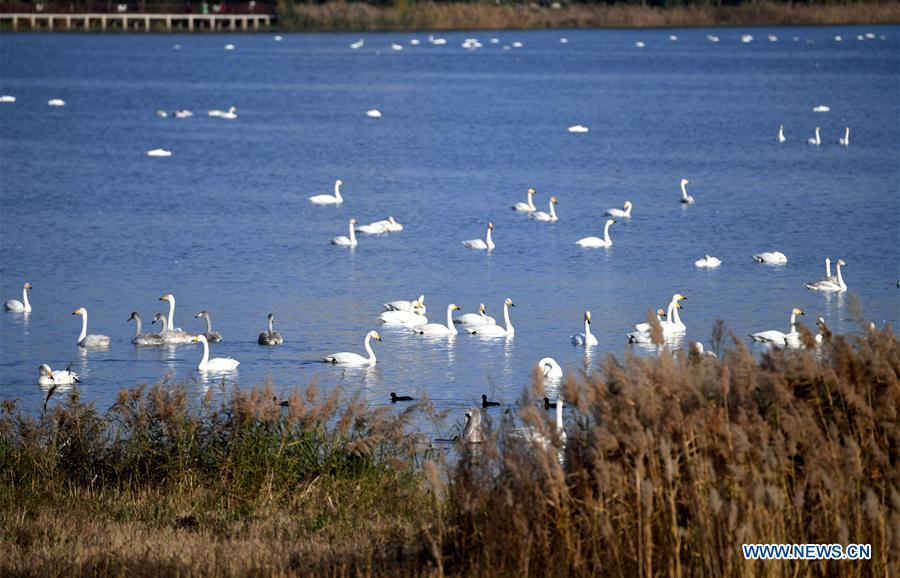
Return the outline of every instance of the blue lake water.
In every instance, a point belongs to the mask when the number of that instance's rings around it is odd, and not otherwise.
[[[391,392],[429,396],[444,410],[475,403],[482,393],[512,403],[528,383],[536,360],[552,355],[568,373],[588,369],[607,353],[625,354],[625,333],[678,291],[687,296],[682,313],[689,339],[708,342],[713,321],[720,318],[737,334],[787,327],[791,307],[802,307],[809,325],[821,314],[835,332],[855,331],[848,309],[850,297],[807,292],[803,283],[822,278],[824,256],[846,260],[845,278],[871,320],[896,326],[900,313],[900,36],[896,27],[452,33],[446,46],[429,45],[426,34],[367,34],[364,49],[350,50],[355,35],[221,35],[136,35],[24,34],[0,36],[0,92],[18,98],[0,107],[0,298],[20,298],[24,281],[33,283],[31,315],[0,313],[0,398],[20,398],[25,408],[38,409],[45,393],[36,385],[40,362],[80,373],[82,396],[108,408],[120,388],[170,378],[187,383],[199,395],[215,381],[196,372],[200,347],[138,348],[131,344],[130,312],[139,310],[147,328],[165,292],[177,296],[176,324],[189,332],[203,329],[193,315],[206,308],[224,339],[212,352],[242,361],[228,382],[252,387],[270,377],[283,390],[315,380],[325,389],[338,385],[383,404]],[[428,339],[377,323],[382,302],[425,294],[430,320],[443,321],[448,302],[473,312],[481,301],[499,320],[504,298],[513,298],[514,339]],[[395,216],[405,231],[361,241],[353,251],[328,244],[355,217],[364,223]],[[317,361],[331,351],[362,351],[362,338],[370,328],[383,332],[374,370],[343,369]],[[574,244],[581,237],[602,234],[603,210],[633,202],[633,218],[612,227],[613,248],[587,251]],[[556,194],[560,221],[540,224],[509,208],[535,186],[540,210]],[[108,351],[79,350],[77,307],[88,308],[91,332],[112,336]],[[589,356],[569,343],[588,308],[599,343]],[[336,177],[344,180],[342,207],[313,207],[306,197],[331,191]],[[286,342],[268,349],[255,343],[270,311]],[[466,250],[459,241],[483,236],[487,221],[495,223],[493,253]],[[784,251],[790,262],[777,268],[752,263],[752,253]],[[708,252],[724,261],[717,270],[696,269],[692,263]],[[688,178],[695,205],[680,206],[680,178]],[[238,120],[207,117],[206,110],[235,106]],[[158,118],[154,111],[194,110],[193,119]],[[485,47],[473,52],[459,47],[465,37],[477,35]],[[160,147],[173,151],[171,158],[148,158],[145,152]],[[823,146],[806,145],[816,126],[822,128]],[[851,126],[851,147],[837,145],[845,126]],[[566,132],[575,123],[591,127],[586,135]],[[778,125],[784,124],[788,142],[776,143]],[[363,114],[373,107],[384,113],[377,121]],[[51,98],[63,98],[67,106],[47,107]],[[516,40],[523,48],[502,50]]]

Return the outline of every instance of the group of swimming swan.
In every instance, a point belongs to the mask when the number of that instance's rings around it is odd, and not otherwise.
[[[565,402],[560,398],[555,402],[551,403],[545,397],[545,409],[555,408],[555,421],[551,432],[547,432],[536,426],[525,426],[512,429],[508,433],[508,440],[531,444],[544,450],[548,450],[554,447],[554,441],[547,433],[555,434],[556,439],[564,446],[568,440],[564,425],[563,415]],[[477,407],[472,407],[465,410],[465,423],[459,440],[465,443],[472,444],[482,443],[487,439],[481,409]]]
[[[808,145],[821,146],[822,142],[820,131],[820,127],[816,126],[814,131],[814,135],[806,140]],[[844,135],[837,140],[841,146],[848,147],[851,139],[849,137],[850,131],[849,127],[845,127]],[[784,126],[780,124],[776,139],[778,143],[783,143],[787,140],[784,133]]]
[[[681,301],[686,300],[686,297],[679,293],[673,295],[666,312],[659,308],[656,313],[657,320],[662,332],[662,338],[666,340],[686,334],[686,326],[681,319],[678,310],[683,308]],[[653,334],[654,326],[649,322],[644,322],[633,325],[634,331],[626,334],[629,343],[648,344],[653,343]]]
[[[832,292],[847,292],[847,286],[843,278],[841,268],[847,264],[840,258],[836,264],[836,275],[831,275],[831,261],[829,257],[825,257],[825,263],[826,273],[824,278],[816,282],[808,283],[805,285],[807,289],[815,291]]]
[[[497,325],[494,318],[486,315],[484,303],[479,304],[479,312],[464,314],[454,319],[452,313],[461,309],[458,305],[450,303],[446,311],[446,325],[438,323],[429,323],[425,314],[424,295],[420,295],[415,301],[395,301],[383,304],[385,310],[379,316],[379,320],[387,325],[401,325],[407,327],[417,334],[435,336],[446,336],[457,335],[460,331],[455,327],[460,324],[467,333],[485,337],[512,337],[515,333],[515,329],[511,322],[508,308],[516,306],[509,297],[504,302],[504,326]]]
[[[403,231],[403,225],[396,221],[392,215],[388,218],[357,227],[358,222],[354,217],[349,220],[348,234],[335,237],[330,240],[333,245],[349,247],[356,247],[358,243],[356,232],[369,235],[378,235],[393,232]],[[340,188],[344,183],[340,178],[335,181],[333,195],[322,194],[309,197],[309,201],[316,205],[341,205],[344,200],[341,194]]]

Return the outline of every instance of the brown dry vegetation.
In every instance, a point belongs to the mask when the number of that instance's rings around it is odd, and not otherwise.
[[[497,417],[487,442],[443,461],[423,439],[406,434],[412,414],[428,409],[418,405],[397,414],[310,389],[293,393],[287,410],[277,406],[271,385],[191,406],[182,388],[168,385],[122,392],[118,403],[104,415],[74,396],[40,417],[29,417],[5,401],[0,426],[0,575],[253,576],[257,575],[678,576],[896,576],[900,561],[900,358],[896,334],[889,328],[852,338],[834,336],[817,351],[774,351],[755,358],[739,340],[717,360],[699,356],[605,359],[594,377],[569,378],[565,386],[567,441],[564,446],[550,431],[549,413],[535,408],[544,391],[540,380],[522,396],[519,418],[545,432],[557,447],[545,452],[508,436],[513,419]],[[871,543],[871,561],[745,562],[741,543]]]
[[[321,4],[281,4],[279,11],[280,25],[285,29],[324,31],[441,30],[581,28],[629,28],[664,27],[829,25],[900,22],[900,2],[874,2],[843,4],[779,4],[768,2],[748,3],[730,7],[700,6],[682,6],[663,8],[632,5],[604,5],[574,4],[555,9],[524,4],[498,5],[487,3],[421,3],[398,1],[393,6],[379,7],[364,3],[334,1]]]

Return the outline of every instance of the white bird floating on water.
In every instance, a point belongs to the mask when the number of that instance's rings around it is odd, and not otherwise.
[[[1,96],[0,97],[0,103],[12,103],[16,102],[16,97],[11,95],[3,95]]]
[[[56,98],[48,101],[47,104],[50,106],[56,107],[60,107],[65,106],[66,102],[62,99]]]
[[[552,447],[551,439],[549,439],[537,428],[533,426],[524,426],[526,427],[517,428],[510,432],[511,437],[539,446],[547,451]],[[556,400],[556,412],[555,429],[557,436],[564,446],[568,437],[564,429],[563,414],[564,403],[562,399]]]
[[[768,37],[767,37],[770,42],[776,42],[778,41],[778,37],[774,35],[768,35]],[[702,348],[702,343],[701,346]]]
[[[535,211],[529,214],[529,217],[534,220],[546,222],[554,222],[558,220],[558,217],[555,211],[555,206],[557,203],[557,199],[555,196],[551,196],[549,202],[549,213],[541,211]]]
[[[283,39],[284,38],[280,35],[275,35],[272,39],[276,42],[281,42]]]
[[[751,35],[747,34],[743,34],[742,36],[741,34],[741,42],[744,43],[751,43],[754,39],[755,38]]]
[[[837,35],[835,36],[834,37],[834,41],[837,42],[842,42],[842,36],[838,35]]]
[[[361,49],[364,45],[364,38],[363,40],[362,38],[357,41],[350,44],[350,48],[356,50]]]
[[[624,209],[612,208],[605,211],[604,215],[609,216],[616,218],[631,218],[632,203],[629,201],[625,201],[623,208]]]
[[[651,333],[652,327],[650,323],[646,322],[636,324],[632,327],[636,330],[626,335],[628,343],[634,343],[647,344],[652,343]],[[666,312],[661,309],[656,310],[657,321],[663,330],[663,334],[665,337],[665,326],[666,322],[663,318],[667,316]]]
[[[320,194],[308,198],[310,202],[317,205],[322,205],[341,204],[343,201],[340,191],[340,186],[345,183],[340,179],[336,179],[334,186],[334,195]]]
[[[184,109],[173,112],[173,116],[178,119],[181,119],[193,117],[194,115],[192,111]]]
[[[235,106],[231,106],[227,111],[223,111],[218,109],[212,109],[208,111],[208,116],[221,118],[229,120],[234,120],[238,118]]]
[[[466,38],[461,45],[462,48],[473,50],[479,48],[483,46],[481,42],[480,42],[475,38]]]
[[[172,152],[168,150],[161,148],[157,148],[146,152],[147,157],[172,157]]]
[[[641,41],[638,41],[634,43],[637,48],[643,48],[645,47],[645,43]]]
[[[559,39],[559,43],[563,44],[567,44],[569,41],[567,38],[563,37]],[[493,44],[493,40],[492,38],[492,42]]]
[[[192,341],[201,343],[203,347],[203,355],[201,360],[198,365],[198,370],[206,372],[228,372],[236,370],[240,362],[231,358],[217,358],[209,359],[209,346],[207,338],[203,334],[194,336]]]
[[[485,305],[481,302],[479,305],[479,313],[470,313],[464,314],[453,320],[453,323],[467,325],[479,325],[496,324],[496,321],[493,317],[486,315]]]
[[[429,43],[433,44],[434,45],[445,45],[448,43],[447,42],[446,38],[439,38],[441,37],[436,38],[432,35],[429,35],[428,39]]]
[[[523,47],[523,43],[519,41],[515,41],[510,45],[514,48],[521,48]]]
[[[470,249],[491,251],[496,247],[492,239],[493,224],[489,222],[487,226],[486,240],[476,239],[462,241],[462,243],[465,247]]]
[[[82,307],[72,312],[73,315],[78,315],[82,317],[82,329],[77,341],[78,346],[87,348],[96,347],[108,347],[110,340],[108,336],[97,334],[87,334],[88,315],[86,309]]]
[[[403,50],[403,46],[399,44],[395,43],[392,43],[391,45],[391,49],[395,51],[401,51]]]
[[[765,264],[774,265],[787,264],[787,257],[781,251],[775,251],[773,252],[765,252],[753,255],[752,257],[756,262]]]
[[[501,327],[496,324],[486,324],[471,326],[464,326],[468,333],[485,337],[511,337],[515,335],[515,330],[511,322],[509,314],[509,307],[515,306],[512,300],[508,297],[504,303],[504,317],[505,327]]]
[[[165,320],[165,324],[163,332],[161,332],[161,336],[166,344],[178,344],[191,343],[196,335],[184,331],[180,328],[176,327],[174,321],[175,299],[173,294],[169,293],[160,297],[159,300],[167,302],[169,306],[168,316]]]
[[[721,265],[721,261],[717,258],[709,255],[705,255],[704,258],[695,261],[694,265],[699,268],[716,268]]]
[[[820,146],[821,144],[820,131],[820,127],[816,127],[814,137],[809,138],[807,141],[808,144],[816,146]]]
[[[682,178],[680,184],[682,196],[680,200],[681,204],[694,204],[694,198],[688,194],[686,190],[686,185],[689,184],[689,180],[685,178]]]
[[[366,116],[370,118],[380,118],[382,117],[382,113],[377,109],[372,109],[365,112]]]
[[[586,347],[595,346],[599,343],[596,337],[592,334],[590,329],[591,321],[591,315],[590,311],[585,311],[583,319],[584,319],[584,333],[572,335],[571,338],[571,342],[573,345]]]
[[[544,378],[550,380],[561,380],[563,377],[563,373],[562,369],[555,359],[549,357],[545,357],[538,362],[537,366],[543,375]]]
[[[156,114],[157,117],[162,118],[167,118],[169,113],[163,110],[157,110],[155,114]]]
[[[604,239],[592,236],[583,238],[577,241],[576,244],[584,248],[600,248],[611,247],[613,243],[610,237],[609,232],[611,226],[617,222],[613,219],[608,219],[605,224],[604,231]]]
[[[842,259],[838,259],[836,266],[836,276],[832,277],[830,274],[830,266],[826,264],[827,273],[825,278],[817,282],[805,284],[806,288],[813,291],[832,292],[843,292],[847,291],[847,286],[843,279],[842,274],[841,267],[847,265]]]
[[[354,217],[349,220],[349,237],[343,235],[332,238],[330,242],[334,245],[340,246],[355,247],[358,243],[355,234],[355,230],[354,226],[358,223]]]
[[[585,126],[578,124],[580,125],[574,125],[567,128],[568,132],[573,133],[585,133],[589,132],[589,128]]]
[[[777,141],[780,143],[784,143],[786,141],[786,137],[784,135],[784,129],[783,125],[780,125],[779,128],[777,137]]]
[[[422,325],[413,326],[412,331],[421,335],[454,335],[458,333],[452,318],[452,312],[456,310],[460,310],[460,307],[454,304],[450,304],[447,308],[447,324],[445,325],[437,323],[429,323]]]
[[[776,330],[771,330],[759,332],[749,335],[754,341],[766,343],[772,345],[783,346],[787,345],[792,347],[799,345],[799,334],[796,329],[796,317],[805,315],[803,311],[798,308],[794,308],[791,313],[790,320],[790,329],[788,333],[784,333]]]
[[[80,382],[79,376],[75,373],[68,369],[52,371],[48,364],[41,364],[39,367],[39,372],[38,385],[44,386],[61,385],[68,385]]]
[[[845,132],[844,136],[839,138],[839,144],[845,147],[849,147],[849,135],[850,131],[849,127],[845,127]]]
[[[368,332],[365,338],[364,347],[368,354],[368,358],[358,354],[350,352],[342,352],[334,353],[323,358],[323,361],[334,364],[362,366],[360,365],[369,365],[374,366],[376,363],[376,357],[371,347],[370,340],[374,339],[381,342],[382,340],[378,332],[373,330]]]
[[[830,107],[826,105],[818,105],[813,108],[813,112],[821,113],[828,112],[830,111]]]
[[[404,229],[403,225],[396,221],[393,216],[389,216],[388,219],[384,220],[376,221],[370,224],[370,226],[374,226],[382,228],[386,232],[399,232]]]
[[[420,44],[420,40],[417,38],[413,38],[409,40],[409,44],[414,46],[418,46]]]
[[[707,40],[714,43],[718,43],[721,39],[716,35],[709,34],[706,37]]]
[[[423,302],[424,296],[421,296],[421,300],[410,302],[410,304],[406,309],[398,310],[390,310],[382,312],[379,316],[379,320],[386,325],[403,325],[409,327],[428,324],[428,320],[424,313],[426,309]]]
[[[511,208],[516,211],[523,212],[532,212],[536,210],[533,200],[533,196],[536,194],[536,190],[533,188],[529,188],[526,193],[527,195],[527,202],[518,202],[514,204]]]
[[[22,301],[14,299],[7,300],[4,305],[5,310],[9,312],[19,312],[28,313],[33,310],[28,298],[28,290],[32,289],[31,283],[27,282],[23,285],[22,297]]]
[[[401,300],[397,300],[382,304],[382,305],[386,311],[408,311],[414,304],[418,303],[422,310],[425,311],[424,301],[425,295],[421,295],[415,300],[411,301]]]
[[[224,49],[227,51],[232,51],[236,48],[234,44],[229,44],[231,43],[224,45]]]
[[[678,41],[678,36],[676,35],[670,35],[669,38],[670,41],[674,42]]]

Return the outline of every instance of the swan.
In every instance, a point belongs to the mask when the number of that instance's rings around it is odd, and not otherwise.
[[[406,310],[389,310],[380,314],[379,318],[385,325],[404,325],[410,327],[427,324],[429,320],[425,316],[425,308],[421,301],[412,301]]]
[[[754,341],[761,342],[773,345],[789,345],[797,343],[799,339],[799,335],[796,329],[796,317],[799,315],[805,315],[803,311],[797,307],[791,310],[790,323],[790,329],[789,333],[785,333],[775,330],[771,330],[759,332],[749,335]]]
[[[721,264],[721,260],[715,257],[711,256],[707,254],[703,257],[705,258],[695,261],[694,265],[699,268],[718,268]]]
[[[845,147],[849,147],[849,135],[850,131],[849,127],[845,127],[845,132],[844,137],[839,138],[839,144]]]
[[[507,298],[504,303],[504,316],[505,328],[495,324],[480,325],[468,327],[465,328],[468,333],[487,337],[511,337],[515,334],[515,330],[510,320],[509,313],[509,307],[515,306],[511,299]]]
[[[559,39],[559,43],[562,44],[566,44],[569,42],[567,38],[566,37],[562,37]]]
[[[364,38],[363,40],[362,38],[357,41],[350,44],[350,48],[356,50],[361,49],[364,45]]]
[[[607,210],[604,214],[606,216],[610,216],[616,218],[631,218],[632,203],[629,200],[624,202],[623,209],[613,208]]]
[[[572,345],[589,347],[598,345],[598,339],[590,332],[591,316],[590,311],[586,311],[584,314],[584,334],[576,334],[571,337],[571,341]]]
[[[334,186],[334,195],[321,194],[309,197],[309,201],[315,204],[320,205],[341,204],[343,201],[340,191],[340,187],[345,183],[340,179],[336,179]]]
[[[283,343],[283,337],[277,332],[273,330],[274,316],[272,313],[268,313],[267,319],[268,327],[266,331],[260,333],[258,337],[258,344],[271,346],[275,345],[279,345]]]
[[[1,96],[0,97],[0,103],[12,103],[16,102],[16,97],[11,95],[3,95]]]
[[[765,252],[751,256],[754,260],[759,263],[774,265],[779,264],[787,264],[787,258],[781,251],[776,251],[772,252]]]
[[[383,341],[377,331],[369,331],[365,337],[364,346],[368,353],[368,357],[364,357],[358,354],[350,352],[338,352],[325,357],[323,361],[334,364],[355,365],[376,365],[376,358],[370,344],[370,340],[374,339],[380,342]]]
[[[180,119],[189,118],[194,116],[193,112],[185,109],[180,109],[182,110],[175,111],[173,114],[175,118]]]
[[[415,333],[422,335],[454,335],[458,333],[458,331],[453,323],[452,312],[456,310],[460,310],[460,307],[454,304],[450,304],[447,308],[447,325],[436,323],[430,323],[423,325],[419,325],[412,328]]]
[[[212,109],[208,110],[208,116],[222,118],[230,120],[238,119],[235,106],[231,106],[227,111],[223,111],[219,109]]]
[[[351,218],[349,222],[349,237],[343,235],[332,238],[330,242],[334,245],[354,247],[358,244],[355,234],[354,226],[358,223],[355,218]]]
[[[493,224],[488,222],[486,237],[486,240],[476,239],[462,241],[462,244],[467,248],[478,250],[486,250],[490,251],[494,249],[495,245],[492,240],[492,234]]]
[[[555,210],[555,206],[557,203],[557,199],[555,196],[551,196],[549,202],[549,213],[541,211],[535,211],[529,214],[529,217],[534,220],[546,222],[554,222],[558,220]]]
[[[674,42],[678,41],[678,36],[676,35],[670,35],[669,38],[670,41]]]
[[[47,104],[50,106],[56,107],[60,107],[65,106],[66,102],[62,99],[56,98],[48,101]]]
[[[38,385],[44,386],[61,385],[68,385],[80,382],[79,376],[75,373],[68,369],[52,371],[49,365],[42,363],[39,367],[39,372]]]
[[[223,46],[226,51],[232,51],[236,49],[235,45],[230,43]]]
[[[380,118],[382,117],[382,113],[377,109],[372,109],[365,112],[366,116],[370,118]]]
[[[693,349],[696,354],[701,357],[717,358],[716,353],[712,351],[706,351],[702,343],[700,342],[693,342]]]
[[[162,148],[158,148],[146,152],[147,157],[172,157],[172,152],[168,150]]]
[[[447,42],[446,38],[436,38],[432,35],[429,35],[428,39],[429,43],[433,44],[434,45],[445,45],[448,43]]]
[[[180,328],[176,328],[174,322],[175,299],[173,294],[169,293],[159,298],[159,300],[168,302],[169,308],[168,317],[166,318],[165,327],[161,334],[162,339],[168,344],[191,343],[196,335],[185,332]]]
[[[510,433],[511,436],[542,447],[545,449],[549,449],[553,443],[539,429],[533,426],[525,426],[527,427],[517,428]],[[556,409],[555,432],[564,446],[568,437],[564,429],[563,414],[564,402],[561,398],[556,401]]]
[[[418,303],[418,306],[425,312],[424,300],[425,296],[421,294],[417,299],[413,301],[398,300],[382,304],[382,305],[386,311],[409,311],[414,304]]]
[[[97,335],[87,335],[88,314],[86,309],[82,307],[72,312],[72,315],[80,315],[82,318],[82,329],[77,341],[77,345],[81,347],[106,347],[110,344],[110,339],[108,336],[96,334]]]
[[[608,219],[605,224],[604,233],[604,238],[602,239],[593,236],[580,239],[575,243],[584,248],[591,248],[612,247],[612,241],[609,235],[609,230],[611,226],[617,222],[613,219]]]
[[[831,341],[832,334],[830,330],[827,326],[823,317],[818,317],[816,322],[818,329],[815,339],[816,344],[819,345],[824,341]]]
[[[784,130],[783,125],[780,125],[779,128],[777,137],[777,141],[780,143],[784,143],[786,141],[786,137],[784,135]]]
[[[533,196],[536,194],[536,190],[533,188],[529,188],[527,191],[527,203],[523,202],[518,202],[511,207],[513,210],[521,212],[532,212],[536,210],[533,200]]]
[[[403,46],[399,44],[395,43],[392,43],[391,45],[391,49],[395,51],[401,51],[403,50]]]
[[[203,347],[203,356],[198,366],[198,370],[212,372],[224,372],[236,370],[240,362],[231,358],[217,358],[209,359],[209,347],[208,342],[205,336],[201,334],[193,337],[192,341],[201,343]]]
[[[693,204],[694,200],[692,196],[688,195],[685,186],[689,184],[689,180],[685,178],[682,178],[680,184],[682,195],[680,202],[683,204]]]
[[[815,127],[815,135],[807,140],[808,144],[812,145],[817,146],[821,145],[820,132],[820,127]]]
[[[209,314],[205,309],[195,316],[195,318],[201,318],[206,320],[206,324],[207,328],[205,333],[202,334],[207,338],[207,342],[221,342],[222,338],[219,332],[213,331],[211,323],[211,319]]]
[[[164,343],[160,334],[156,333],[142,333],[142,320],[140,314],[135,311],[131,315],[127,321],[135,320],[135,333],[131,341],[133,344],[140,345],[161,345]]]
[[[828,112],[830,111],[830,107],[826,105],[818,105],[812,109],[814,110],[812,111],[821,113]]]
[[[167,325],[165,316],[161,313],[156,313],[153,320],[150,324],[155,325],[158,321],[161,325],[161,330],[159,335],[166,331],[166,325]]]
[[[511,43],[511,46],[514,48],[521,48],[525,45],[521,42],[519,41],[515,41]]]
[[[537,366],[545,379],[560,380],[563,376],[563,372],[561,367],[553,358],[545,357],[538,362]]]
[[[741,35],[741,41],[744,43],[751,43],[753,40],[753,36],[748,34],[745,34]]]
[[[454,320],[454,323],[466,325],[479,325],[496,324],[496,320],[492,317],[486,315],[485,311],[485,307],[483,303],[479,303],[479,313],[468,313],[460,316]]]
[[[466,419],[461,438],[464,443],[481,443],[485,441],[485,436],[482,424],[481,410],[476,407],[473,407],[466,410],[465,415]]]
[[[589,132],[589,128],[585,126],[578,124],[580,125],[574,125],[567,128],[568,132],[573,133],[585,133]]]
[[[639,48],[643,48],[646,46],[644,42],[642,41],[639,41],[635,42],[635,47]]]
[[[667,314],[667,322],[663,327],[666,337],[673,334],[680,333],[684,333],[686,330],[686,326],[681,320],[678,310],[684,308],[679,301],[686,300],[686,297],[681,294],[676,294],[672,297]]]
[[[157,117],[162,118],[167,118],[169,113],[163,110],[159,110],[155,113]]]
[[[388,233],[387,229],[383,226],[377,223],[371,223],[367,225],[362,225],[355,228],[356,232],[358,233],[370,235],[378,235]]]
[[[834,292],[843,292],[847,291],[847,286],[844,281],[842,275],[841,267],[847,265],[842,259],[838,259],[836,266],[836,276],[834,277],[829,276],[817,282],[805,284],[806,288],[813,291]]]
[[[652,328],[649,322],[643,322],[633,326],[636,331],[626,334],[629,343],[640,343],[645,344],[652,343],[651,332]],[[663,329],[664,337],[665,333],[666,321],[662,320],[667,316],[666,312],[659,308],[656,313],[658,321]]]
[[[32,286],[28,281],[23,285],[22,298],[22,302],[15,299],[11,299],[6,301],[4,306],[6,311],[13,312],[22,312],[27,313],[33,310],[28,298],[28,290],[32,290]]]
[[[387,220],[382,220],[371,223],[370,225],[375,226],[379,226],[383,228],[387,232],[398,232],[403,230],[403,225],[396,221],[393,216],[389,216]]]

